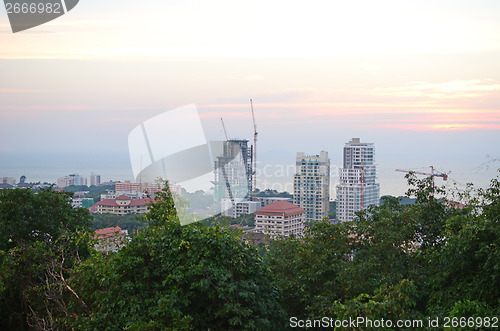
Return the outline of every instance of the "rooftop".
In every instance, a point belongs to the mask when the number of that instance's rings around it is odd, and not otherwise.
[[[114,227],[110,227],[101,229],[95,231],[95,237],[102,238],[107,238],[116,236],[121,235],[125,235],[126,233],[118,226]]]
[[[305,213],[304,209],[288,201],[282,200],[284,201],[278,201],[270,204],[258,210],[253,214],[260,215],[268,215],[268,216],[284,214],[286,216],[290,216]]]

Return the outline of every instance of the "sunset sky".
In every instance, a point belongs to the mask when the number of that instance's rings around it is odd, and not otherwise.
[[[396,168],[415,169],[433,165],[462,181],[486,182],[495,175],[494,171],[481,168],[482,164],[500,156],[500,0],[350,1],[137,1],[96,1],[82,0],[72,11],[54,21],[13,35],[4,7],[0,9],[0,151],[0,176],[20,177],[4,166],[8,161],[4,155],[54,153],[94,159],[99,173],[99,156],[107,153],[128,160],[127,137],[129,132],[143,121],[170,109],[193,103],[197,104],[208,139],[224,139],[219,117],[224,118],[229,136],[252,139],[252,123],[249,100],[253,98],[259,133],[260,164],[293,164],[297,151],[315,154],[322,150],[328,151],[333,165],[341,166],[342,146],[354,136],[376,144],[382,193],[400,194],[403,174],[394,172]]]

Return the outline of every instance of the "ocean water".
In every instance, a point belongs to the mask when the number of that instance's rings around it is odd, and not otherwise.
[[[82,154],[78,153],[66,154],[28,153],[2,153],[0,163],[0,177],[14,177],[17,182],[22,175],[26,176],[26,182],[39,182],[57,183],[57,178],[66,176],[74,173],[78,174],[89,179],[91,172],[101,175],[101,182],[110,181],[123,181],[127,180],[134,181],[133,176],[128,155],[112,154]]]
[[[91,172],[101,175],[101,182],[134,180],[129,158],[126,153],[118,154],[84,154],[80,153],[64,154],[30,153],[2,153],[0,161],[0,177],[12,177],[19,181],[20,176],[25,175],[27,182],[41,182],[56,183],[58,178],[74,173],[78,174],[89,179]],[[467,162],[463,161],[451,160],[434,165],[438,170],[449,174],[449,179],[445,182],[440,178],[436,178],[436,183],[451,187],[455,185],[459,188],[465,188],[466,183],[473,183],[477,187],[487,188],[492,178],[497,178],[500,161],[492,159]],[[393,160],[385,158],[377,161],[378,180],[381,190],[381,195],[392,195],[397,196],[404,195],[408,188],[405,177],[405,173],[394,171],[398,168],[426,172],[430,171],[429,165],[423,161],[419,164],[412,161]],[[278,191],[284,191],[293,192],[294,159],[288,158],[284,159],[264,159],[258,162],[257,173],[257,188],[262,189],[274,189]],[[198,182],[192,181],[187,189],[192,192],[198,189],[208,190],[210,186],[211,174],[207,174]],[[338,170],[340,166],[332,161],[331,170],[331,181],[330,198],[335,199],[335,187],[338,183]]]

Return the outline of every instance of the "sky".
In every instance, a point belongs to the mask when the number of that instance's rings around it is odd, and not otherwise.
[[[207,139],[219,140],[225,138],[219,118],[223,117],[229,137],[253,139],[253,128],[249,99],[253,99],[259,136],[258,157],[262,175],[258,182],[261,187],[285,188],[294,171],[280,171],[295,163],[295,153],[317,154],[322,150],[328,150],[332,165],[332,185],[339,182],[335,172],[342,163],[342,146],[354,136],[375,144],[381,193],[399,195],[406,190],[403,173],[394,172],[396,168],[425,171],[431,164],[460,184],[471,182],[484,186],[495,176],[500,150],[500,2],[496,0],[350,1],[174,1],[82,1],[72,10],[54,21],[13,35],[4,7],[0,11],[0,176],[56,178],[75,171],[103,173],[106,179],[133,179],[126,142],[129,132],[143,121],[171,109],[195,103],[199,111]]]

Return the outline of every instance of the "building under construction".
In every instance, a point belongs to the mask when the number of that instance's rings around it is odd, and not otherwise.
[[[253,200],[253,177],[254,173],[252,165],[253,163],[253,146],[248,146],[248,140],[240,139],[231,139],[223,142],[223,150],[221,156],[216,157],[214,171],[215,176],[214,185],[214,198],[217,203],[225,198],[232,201]]]

